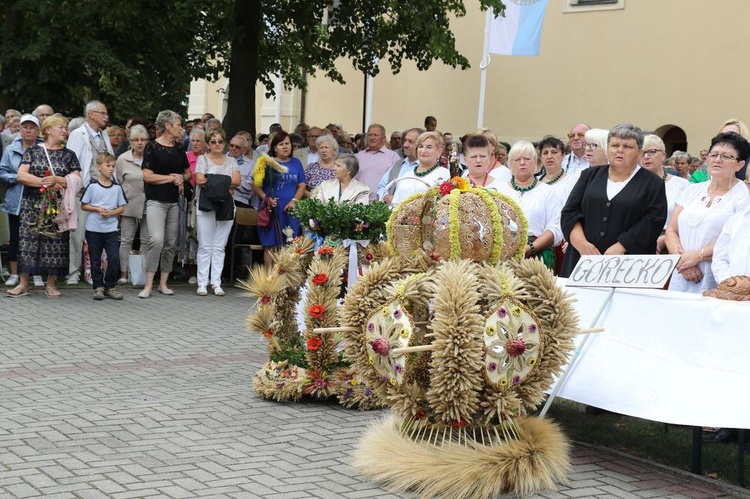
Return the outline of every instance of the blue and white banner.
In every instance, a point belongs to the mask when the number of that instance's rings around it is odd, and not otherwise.
[[[540,39],[547,4],[547,0],[511,0],[506,2],[505,17],[499,17],[492,19],[490,31],[489,46],[489,52],[494,54],[520,56],[534,56],[539,55]]]

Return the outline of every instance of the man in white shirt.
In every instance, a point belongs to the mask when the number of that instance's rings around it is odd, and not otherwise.
[[[82,191],[88,186],[91,181],[96,181],[98,174],[96,167],[96,158],[99,152],[107,152],[114,154],[108,135],[104,131],[110,122],[106,106],[99,101],[94,100],[86,104],[85,111],[86,120],[83,125],[72,131],[69,136],[66,147],[75,153],[81,166]],[[80,273],[82,262],[82,251],[85,232],[84,225],[89,212],[83,211],[80,205],[80,192],[76,203],[78,215],[77,229],[70,234],[69,274],[67,284],[77,284],[80,280]]]
[[[386,147],[386,130],[381,124],[373,124],[368,127],[367,134],[367,148],[357,153],[357,157],[360,168],[359,172],[355,178],[369,187],[370,191],[370,200],[371,202],[377,199],[377,191],[378,185],[383,175],[395,162],[400,160],[399,155]]]
[[[590,166],[585,156],[585,132],[591,128],[585,124],[576,124],[570,131],[568,136],[571,152],[563,158],[562,168],[570,175],[576,174]]]

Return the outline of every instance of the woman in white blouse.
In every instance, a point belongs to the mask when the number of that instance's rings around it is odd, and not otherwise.
[[[334,178],[321,182],[314,192],[312,196],[326,203],[332,198],[337,204],[346,201],[359,204],[368,204],[370,191],[368,186],[354,179],[359,170],[359,166],[357,158],[350,154],[338,155],[334,162]]]
[[[644,136],[644,144],[641,153],[640,164],[646,169],[657,175],[664,182],[667,199],[667,221],[664,228],[666,230],[678,198],[681,193],[690,183],[685,179],[668,173],[663,164],[666,158],[665,145],[661,138],[653,134],[649,134]],[[657,252],[662,253],[666,248],[666,237],[663,235],[657,239]]]
[[[483,135],[474,134],[467,137],[464,142],[464,157],[467,168],[462,176],[468,179],[472,186],[477,187],[483,187],[486,189],[496,189],[503,182],[493,176],[490,170],[494,159],[492,150],[492,146],[488,138]]]
[[[677,201],[666,231],[666,243],[670,254],[682,255],[670,281],[669,289],[686,292],[699,293],[717,286],[711,267],[714,245],[728,219],[746,206],[750,197],[747,188],[735,175],[746,164],[742,158],[747,158],[750,153],[750,144],[736,133],[729,132],[719,134],[712,140],[707,161],[708,172],[711,177],[710,181],[697,184],[690,184],[682,193]]]
[[[391,204],[396,205],[414,194],[425,192],[430,188],[450,179],[450,171],[439,163],[439,159],[444,148],[444,140],[441,134],[437,132],[424,132],[418,138],[416,143],[418,164],[410,172],[399,178]]]
[[[207,286],[210,279],[214,295],[223,296],[224,292],[221,286],[221,276],[224,263],[226,243],[233,225],[233,218],[226,219],[219,216],[219,210],[209,211],[203,211],[199,209],[196,213],[196,230],[198,242],[197,263],[197,295],[202,296],[207,295]],[[225,130],[218,128],[211,128],[206,134],[206,141],[210,147],[207,153],[198,157],[195,172],[196,184],[198,188],[195,198],[200,199],[201,191],[207,188],[210,179],[209,175],[217,176],[221,175],[229,177],[228,186],[224,203],[231,203],[231,212],[232,218],[234,213],[234,206],[232,197],[233,189],[242,183],[239,166],[234,158],[223,153],[226,140]]]
[[[560,198],[549,185],[539,181],[533,174],[537,163],[537,151],[533,144],[527,141],[520,141],[512,146],[508,156],[512,177],[510,181],[499,186],[497,190],[515,200],[520,206],[528,222],[528,243],[525,254],[527,258],[540,257],[549,269],[556,269],[556,258],[552,247],[559,244],[562,239],[562,233],[560,225],[560,216],[562,205]]]

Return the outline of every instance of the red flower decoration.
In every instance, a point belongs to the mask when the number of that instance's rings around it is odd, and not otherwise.
[[[273,336],[273,330],[269,328],[263,332],[263,336],[266,338],[271,338],[269,337]]]
[[[311,316],[316,319],[322,319],[324,316],[325,310],[323,306],[319,304],[318,304],[311,306],[309,311]]]
[[[448,181],[447,181],[440,184],[439,189],[439,193],[444,196],[449,194],[452,190],[456,188],[456,187],[452,182]]]
[[[321,256],[332,256],[334,252],[333,248],[332,247],[327,245],[322,245],[318,250],[318,254]]]
[[[427,413],[424,409],[420,409],[415,416],[417,420],[421,420],[425,418],[427,414]]]
[[[373,254],[371,253],[367,253],[365,257],[366,260],[369,261],[373,260],[375,258]]]
[[[310,350],[315,351],[319,349],[322,345],[322,339],[318,337],[312,337],[307,340],[307,349]]]
[[[268,304],[271,300],[272,299],[268,296],[263,296],[260,301],[261,301],[262,304]]]
[[[457,420],[453,420],[451,424],[453,428],[463,428],[467,426],[467,422],[461,419]]]
[[[324,273],[313,275],[312,282],[317,285],[321,285],[321,286],[326,284],[328,280],[328,276]]]

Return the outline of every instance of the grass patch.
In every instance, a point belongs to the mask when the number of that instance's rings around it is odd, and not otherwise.
[[[596,415],[586,414],[584,405],[574,402],[557,398],[549,410],[549,416],[560,424],[571,439],[613,449],[686,471],[691,470],[692,441],[693,427],[672,425],[611,413]],[[702,450],[702,463],[703,475],[737,485],[738,481],[737,454],[737,444],[703,443]]]

